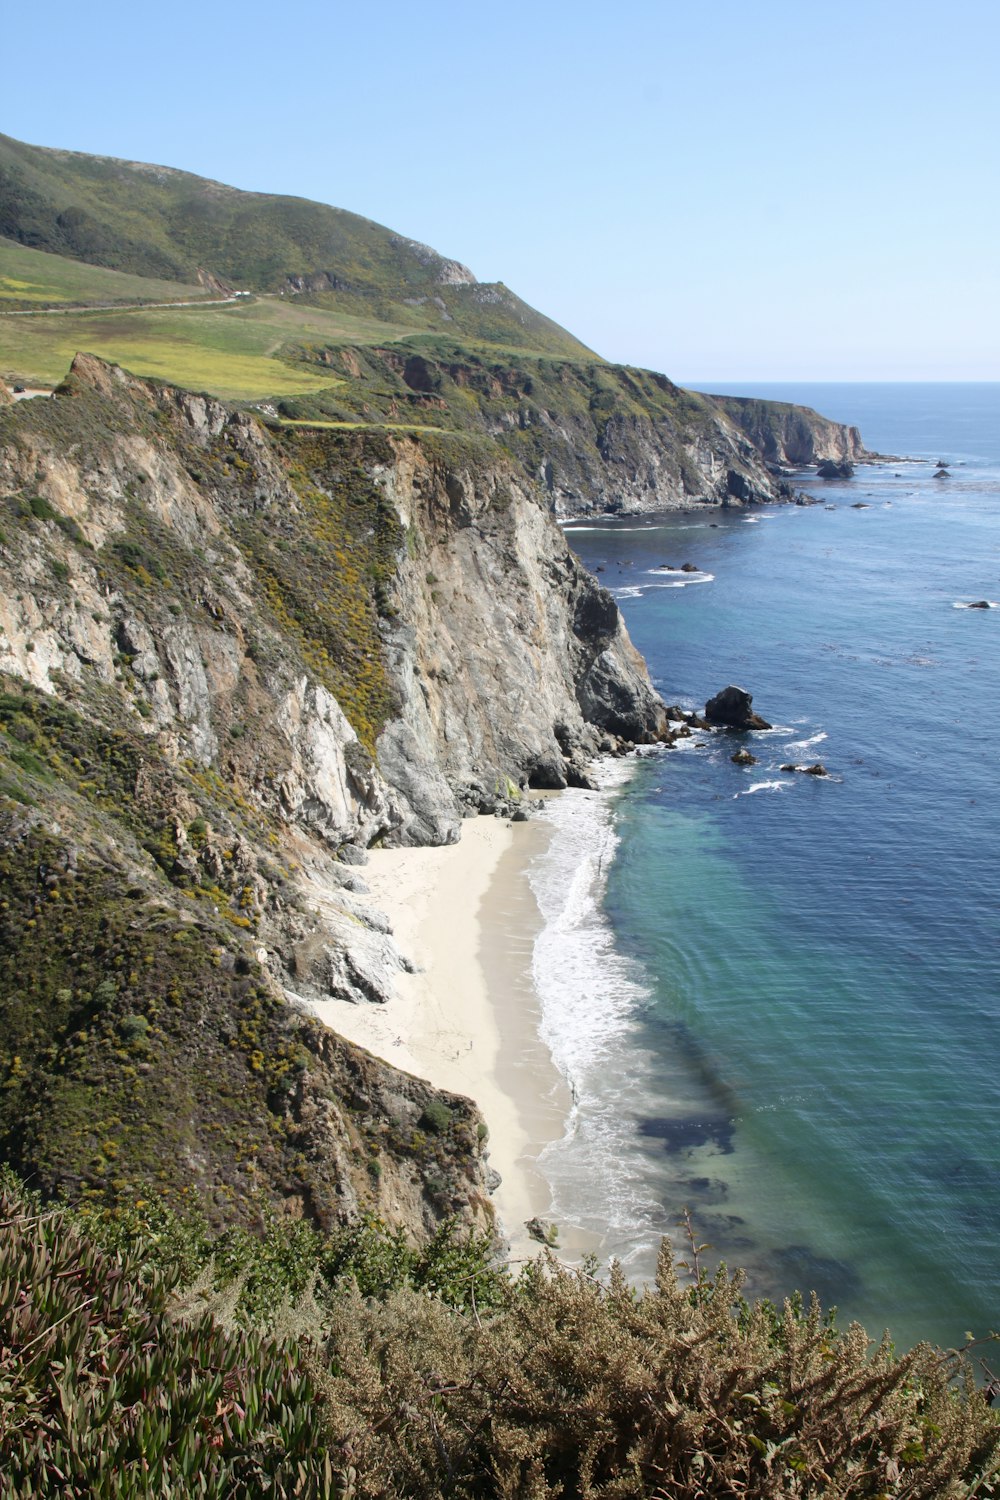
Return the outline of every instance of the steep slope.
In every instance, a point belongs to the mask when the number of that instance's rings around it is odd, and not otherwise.
[[[367,1207],[422,1234],[448,1213],[489,1220],[482,1136],[474,1109],[357,1052],[309,1019],[307,1000],[332,994],[377,1003],[402,962],[354,867],[373,840],[452,841],[468,812],[512,808],[522,786],[581,780],[593,751],[665,734],[665,718],[611,600],[572,558],[542,496],[488,442],[265,428],[251,416],[81,357],[55,397],[3,406],[0,419],[0,835],[4,895],[0,908],[0,1152],[47,1189],[121,1198],[150,1190],[204,1206],[216,1219],[253,1218],[274,1203],[328,1224]]]

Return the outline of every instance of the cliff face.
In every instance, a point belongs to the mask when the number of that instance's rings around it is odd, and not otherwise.
[[[825,460],[856,462],[872,458],[865,448],[858,428],[834,422],[821,416],[810,408],[790,404],[745,397],[709,396],[709,400],[747,436],[766,462],[795,467],[804,467]]]
[[[586,763],[601,749],[614,749],[618,740],[644,741],[665,730],[664,714],[613,601],[570,552],[541,495],[509,462],[470,443],[430,458],[416,443],[395,445],[394,460],[380,476],[407,529],[411,554],[393,582],[393,611],[383,633],[401,712],[384,729],[378,745],[379,767],[407,808],[398,838],[420,843],[456,838],[462,811],[508,807],[525,785],[553,787],[586,783]]]
[[[318,430],[266,431],[248,415],[81,357],[54,398],[19,403],[0,412],[0,979],[0,1151],[45,1188],[114,1197],[154,1190],[177,1202],[197,1200],[213,1219],[253,1219],[270,1203],[326,1224],[368,1208],[421,1234],[448,1212],[487,1223],[486,1169],[475,1110],[342,1043],[308,1016],[308,1000],[331,994],[378,1002],[402,961],[354,866],[372,841],[453,841],[466,812],[514,807],[520,787],[582,780],[590,754],[663,732],[663,713],[611,599],[575,562],[540,493],[492,445],[457,439],[422,441]]]

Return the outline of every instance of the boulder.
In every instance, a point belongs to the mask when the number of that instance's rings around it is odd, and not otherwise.
[[[971,609],[989,609],[992,607],[990,602],[986,600],[981,600],[969,604],[967,607]]]
[[[680,571],[687,573],[696,573],[700,571],[698,567],[690,562],[686,562],[681,566]]]
[[[770,729],[772,725],[752,711],[752,695],[742,688],[734,685],[728,685],[706,703],[705,718],[709,725],[739,730],[760,729]]]
[[[735,752],[730,758],[733,763],[739,766],[751,766],[758,763],[757,758],[749,750],[744,747]]]
[[[794,764],[783,764],[780,768],[781,772],[799,773],[816,777],[825,777],[829,775],[828,771],[821,762],[816,762],[808,766],[802,766]]]
[[[536,1216],[525,1222],[525,1226],[531,1238],[541,1244],[552,1248],[558,1243],[558,1228],[554,1222]]]
[[[827,479],[848,478],[852,477],[854,470],[853,465],[846,461],[838,461],[826,459],[817,466],[817,476]]]

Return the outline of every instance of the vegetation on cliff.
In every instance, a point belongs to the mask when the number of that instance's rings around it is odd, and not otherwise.
[[[468,1102],[451,1099],[438,1129],[419,1128],[436,1096],[412,1079],[396,1101],[379,1065],[291,1007],[256,957],[255,940],[265,905],[293,895],[279,865],[248,873],[239,819],[203,772],[174,773],[140,733],[105,729],[42,695],[22,690],[0,695],[0,1154],[46,1192],[69,1194],[77,1201],[131,1204],[145,1197],[198,1211],[210,1222],[260,1225],[267,1212],[296,1205],[311,1221],[331,1227],[359,1205],[376,1209],[383,1168],[407,1162],[441,1218],[461,1205],[460,1188],[478,1154],[477,1119]],[[195,812],[181,842],[176,823],[179,786]],[[41,810],[58,798],[58,830]]]

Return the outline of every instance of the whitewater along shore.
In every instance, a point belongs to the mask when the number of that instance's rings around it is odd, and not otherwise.
[[[540,1039],[538,1002],[531,978],[532,950],[542,921],[526,875],[532,859],[545,848],[552,830],[542,818],[516,824],[484,815],[463,822],[460,841],[455,845],[372,850],[363,874],[373,904],[388,916],[397,945],[417,970],[397,975],[393,995],[386,1004],[359,1004],[333,999],[312,1006],[321,1020],[350,1041],[441,1088],[474,1098],[489,1126],[489,1162],[502,1179],[492,1198],[515,1261],[538,1253],[539,1245],[526,1233],[526,1220],[550,1215],[550,1191],[535,1162],[545,1145],[562,1137],[571,1106],[569,1090]],[[573,1253],[582,1248],[560,1239],[559,1251]]]

